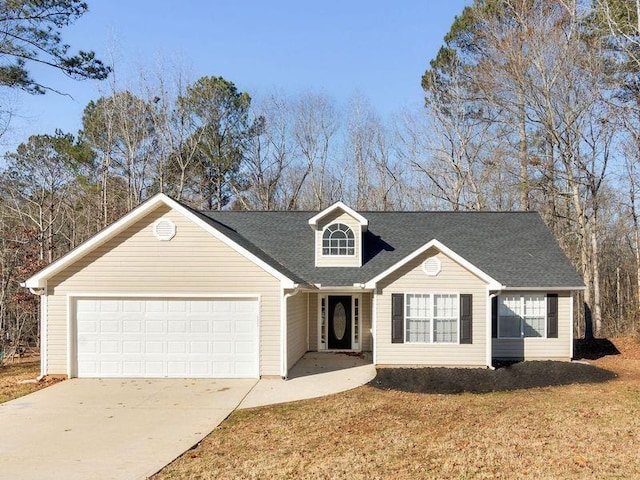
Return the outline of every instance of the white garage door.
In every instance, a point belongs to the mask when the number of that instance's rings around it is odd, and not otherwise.
[[[233,378],[258,377],[258,302],[254,299],[93,299],[85,298],[76,300],[77,372],[78,377],[114,377]]]

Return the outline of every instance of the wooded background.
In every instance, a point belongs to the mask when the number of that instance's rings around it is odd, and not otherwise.
[[[198,209],[319,210],[340,199],[357,210],[538,210],[588,287],[576,298],[576,337],[638,334],[640,303],[640,49],[639,0],[476,0],[456,18],[439,51],[422,78],[425,107],[382,120],[364,96],[356,95],[343,107],[322,93],[291,95],[276,93],[255,99],[223,77],[209,75],[192,81],[180,67],[163,67],[122,83],[111,76],[103,96],[85,107],[80,133],[59,132],[32,136],[6,157],[0,171],[0,329],[4,350],[38,339],[38,300],[18,284],[157,192],[163,192]]]

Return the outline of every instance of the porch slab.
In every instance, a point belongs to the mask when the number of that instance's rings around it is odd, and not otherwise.
[[[320,397],[353,389],[365,384],[372,380],[376,375],[376,370],[372,363],[371,353],[354,354],[323,352],[308,352],[291,368],[288,380],[267,378],[260,380],[240,404],[238,410]]]

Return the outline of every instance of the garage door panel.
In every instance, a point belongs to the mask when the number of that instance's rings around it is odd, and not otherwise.
[[[145,303],[144,307],[144,311],[148,314],[156,312],[164,312],[165,310],[165,304],[163,301],[153,300],[146,300]]]
[[[123,354],[140,354],[144,352],[143,346],[143,342],[140,340],[127,340],[122,342],[122,346],[123,350]]]
[[[164,352],[164,343],[161,341],[145,341],[145,350],[144,352],[148,354],[163,354]]]
[[[98,320],[100,333],[120,333],[121,322],[118,320],[108,320],[104,319],[105,315],[98,315]],[[114,318],[109,316],[108,318]]]
[[[126,313],[130,312],[139,313],[143,312],[143,308],[142,303],[144,302],[139,301],[135,301],[129,300],[124,302],[123,303],[123,307],[122,311]]]
[[[256,300],[225,299],[221,300],[159,299],[80,299],[76,302],[77,336],[77,375],[82,377],[258,377],[258,306]]]
[[[120,301],[116,300],[101,300],[98,305],[96,305],[100,312],[105,313],[115,313],[121,311],[121,305]]]
[[[145,332],[148,334],[160,334],[164,333],[164,327],[165,323],[160,320],[145,320]]]
[[[195,319],[190,322],[190,329],[191,333],[206,334],[210,333],[210,325],[211,321],[208,319]]]
[[[168,323],[168,333],[185,333],[187,330],[186,325],[186,321],[180,320],[170,320]]]

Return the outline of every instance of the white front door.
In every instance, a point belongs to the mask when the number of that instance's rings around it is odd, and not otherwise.
[[[75,301],[77,377],[216,378],[254,378],[259,376],[258,345],[258,299],[127,298],[80,298]]]

